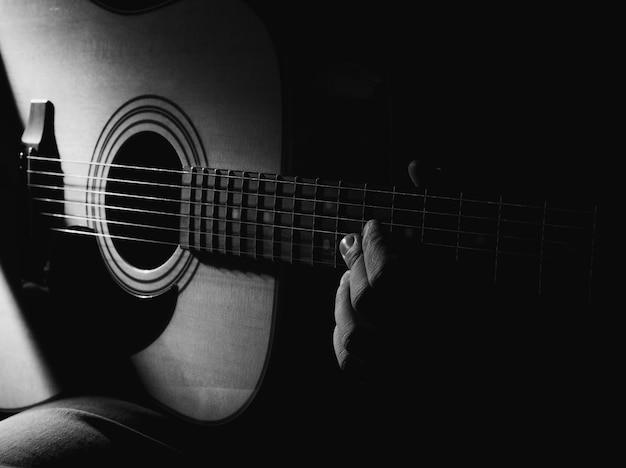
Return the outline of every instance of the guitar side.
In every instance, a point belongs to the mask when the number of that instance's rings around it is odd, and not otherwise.
[[[273,46],[263,25],[247,7],[231,1],[179,1],[144,14],[124,16],[104,10],[88,1],[4,1],[0,7],[0,51],[22,120],[26,123],[31,99],[47,99],[55,105],[55,134],[64,175],[64,210],[66,223],[90,226],[85,217],[85,191],[67,189],[87,186],[90,164],[104,137],[102,132],[119,109],[141,96],[156,96],[183,114],[195,133],[195,150],[184,156],[194,165],[278,173],[281,166],[281,85]],[[168,326],[156,340],[130,358],[143,387],[160,403],[183,417],[204,423],[224,421],[237,415],[252,399],[262,379],[271,342],[277,282],[274,272],[211,265],[193,258],[176,283],[179,291],[176,307]],[[34,392],[20,404],[33,404],[42,397],[40,392]],[[1,394],[0,407],[10,409],[12,399]],[[171,134],[178,132],[168,120],[154,122],[154,127],[172,125]],[[26,382],[15,382],[14,392],[23,392]]]

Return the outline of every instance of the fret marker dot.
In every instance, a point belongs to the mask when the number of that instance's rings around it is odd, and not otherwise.
[[[330,240],[325,238],[322,244],[323,249],[327,251],[330,250],[330,245],[331,247]]]

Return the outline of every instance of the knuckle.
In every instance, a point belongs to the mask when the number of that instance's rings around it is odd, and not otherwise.
[[[339,307],[346,302],[348,294],[350,294],[349,286],[349,282],[342,281],[339,285],[336,292],[335,299],[335,307]]]
[[[377,220],[371,220],[366,225],[364,230],[363,243],[364,259],[366,266],[368,281],[373,288],[386,271],[391,258],[384,234]]]
[[[361,283],[356,285],[351,291],[351,302],[352,308],[356,311],[360,312],[364,310],[367,306],[369,286],[367,283]]]
[[[369,258],[368,263],[368,280],[371,286],[374,287],[379,283],[381,278],[386,271],[388,260],[385,255],[376,255]]]
[[[335,327],[333,335],[333,345],[336,357],[339,367],[344,371],[346,364],[349,354],[343,343],[340,332],[338,327]]]
[[[341,347],[346,350],[350,350],[356,331],[357,327],[354,323],[350,323],[345,326],[342,331],[340,339]]]
[[[346,370],[349,354],[344,348],[337,353],[337,360],[339,367],[342,371]]]
[[[383,241],[384,235],[381,225],[379,221],[375,219],[370,219],[365,225],[363,231],[363,237],[362,242],[364,250],[367,250],[367,248],[374,244],[374,245]]]

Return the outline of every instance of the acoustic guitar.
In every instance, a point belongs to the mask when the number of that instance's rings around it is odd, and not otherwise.
[[[281,77],[272,42],[263,24],[246,5],[228,0],[166,2],[133,14],[122,14],[84,0],[13,0],[0,3],[0,52],[24,126],[22,163],[33,207],[50,231],[93,237],[109,273],[123,293],[147,302],[174,296],[167,322],[156,336],[129,357],[143,388],[159,403],[184,418],[203,423],[228,421],[247,407],[262,382],[272,338],[277,284],[274,262],[299,263],[318,267],[343,268],[337,245],[346,233],[359,231],[368,219],[377,218],[395,234],[418,241],[458,261],[472,261],[478,273],[500,284],[539,294],[564,294],[591,303],[602,294],[606,278],[611,272],[611,251],[602,247],[613,231],[613,221],[595,204],[577,208],[549,202],[529,203],[504,198],[442,193],[282,175]],[[28,405],[54,394],[54,387],[35,397],[14,381],[15,391],[0,395],[0,407],[7,409]],[[232,257],[242,260],[235,267],[219,259]]]

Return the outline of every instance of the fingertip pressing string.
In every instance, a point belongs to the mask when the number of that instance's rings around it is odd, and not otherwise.
[[[347,253],[355,242],[355,236],[352,234],[348,234],[341,240],[339,248],[341,254],[344,259],[344,261],[347,254]]]

